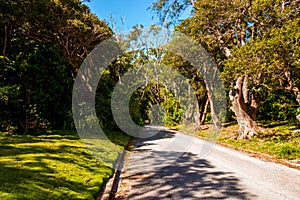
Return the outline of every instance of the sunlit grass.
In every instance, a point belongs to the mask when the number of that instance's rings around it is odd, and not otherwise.
[[[250,139],[246,140],[241,140],[237,139],[238,133],[238,124],[227,124],[222,130],[216,139],[217,141],[231,146],[237,149],[243,149],[256,152],[260,152],[268,155],[275,158],[292,160],[296,159],[300,159],[300,126],[295,122],[260,122],[260,125],[266,129],[266,132],[260,134]],[[180,127],[180,131],[186,132],[197,135],[201,137],[206,137],[210,134],[209,130],[195,131],[194,128],[188,127]]]
[[[104,181],[108,179],[113,174],[112,162],[106,164],[104,160],[95,158],[86,148],[76,134],[72,133],[65,134],[64,132],[53,132],[48,135],[24,136],[16,136],[0,135],[0,199],[28,199],[32,200],[37,199],[94,199],[99,192]],[[115,160],[118,156],[117,151],[108,151],[105,147],[105,143],[103,143],[103,151],[100,151],[103,158],[109,158],[108,160]],[[116,137],[118,140],[116,147],[121,149],[127,142],[129,137],[124,136]]]

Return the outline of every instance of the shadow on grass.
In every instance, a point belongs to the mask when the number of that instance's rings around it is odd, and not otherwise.
[[[87,184],[85,184],[80,181],[71,181],[66,178],[62,177],[58,178],[53,174],[57,172],[49,168],[43,163],[37,162],[26,166],[30,167],[25,169],[18,166],[13,167],[4,165],[0,163],[0,181],[2,185],[0,188],[0,193],[7,194],[7,197],[3,197],[6,199],[26,199],[31,200],[38,199],[93,199],[92,195],[88,198],[89,197],[86,193],[93,188]],[[35,167],[42,168],[42,170],[34,170],[28,169],[31,168],[37,168]],[[94,195],[96,195],[97,191],[93,191]],[[102,182],[94,183],[100,185]]]
[[[287,121],[283,121],[273,122],[264,121],[262,122],[261,122],[263,127],[266,128],[272,128],[281,126],[290,124],[291,123]]]
[[[274,132],[265,134],[263,133],[258,135],[257,138],[261,139],[265,141],[276,142],[288,142],[296,138],[296,137],[300,137],[300,132],[298,132],[292,133],[294,132],[286,133],[277,132]]]
[[[237,122],[235,121],[229,121],[231,122],[227,122],[223,124],[223,128],[229,127],[235,125],[237,125]]]
[[[291,130],[295,130],[300,129],[300,124],[297,120],[294,120],[290,121],[264,121],[260,122],[264,128],[289,128]]]
[[[81,144],[79,140],[76,136],[72,135],[56,136],[53,135],[49,136],[22,136],[0,137],[0,199],[28,199],[32,200],[37,199],[94,199],[100,190],[104,180],[109,178],[112,173],[112,169],[102,164],[91,155]]]
[[[273,129],[274,130],[264,133],[260,133],[257,137],[266,141],[280,141],[287,142],[297,137],[300,137],[300,125],[298,122],[292,121],[293,122],[288,121],[284,121],[280,122],[281,121],[277,122],[263,122],[262,125],[265,128]]]

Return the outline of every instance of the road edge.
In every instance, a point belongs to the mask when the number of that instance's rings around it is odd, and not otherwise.
[[[289,162],[286,160],[275,158],[267,154],[250,150],[249,150],[234,146],[224,143],[217,141],[215,141],[215,144],[221,145],[221,146],[229,148],[233,150],[234,150],[245,153],[249,156],[251,157],[258,158],[263,160],[270,161],[287,166],[287,167],[295,169],[300,170],[300,165],[299,165]],[[169,129],[171,130],[182,133],[183,134],[195,136],[197,138],[207,141],[209,141],[209,139],[205,137],[200,136],[190,133],[184,132],[179,130],[175,130],[171,128]]]

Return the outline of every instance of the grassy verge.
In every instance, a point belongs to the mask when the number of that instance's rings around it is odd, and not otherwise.
[[[55,131],[53,132],[46,132],[35,135],[17,136],[0,134],[0,199],[12,200],[13,199],[28,199],[32,200],[39,199],[94,199],[99,192],[104,181],[111,177],[113,171],[111,162],[106,163],[100,159],[96,159],[86,148],[75,133],[67,132]],[[122,149],[129,139],[127,136],[123,136],[116,132],[109,132],[110,136],[115,135],[116,140],[115,142],[116,148]],[[104,158],[109,158],[109,160],[114,160],[118,157],[116,152],[105,150],[105,143],[103,143],[103,150],[99,149],[98,154]]]
[[[263,153],[277,159],[296,160],[300,160],[300,128],[297,123],[287,122],[261,122],[260,125],[266,128],[267,132],[259,134],[258,136],[248,140],[240,140],[236,139],[238,134],[238,125],[234,124],[227,124],[223,129],[217,138],[218,142],[228,145],[236,149],[243,149],[245,150]],[[182,126],[178,128],[182,131],[197,135],[201,137],[207,137],[209,134],[209,130],[195,131],[193,127],[184,127]]]

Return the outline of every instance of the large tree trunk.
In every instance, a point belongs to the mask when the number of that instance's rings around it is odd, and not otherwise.
[[[239,77],[236,81],[234,88],[230,92],[229,96],[232,104],[231,110],[235,113],[239,127],[239,138],[242,139],[247,139],[257,135],[258,132],[262,131],[262,128],[257,125],[256,120],[256,116],[258,108],[259,102],[259,95],[257,94],[252,94],[251,101],[252,102],[249,102],[248,83],[248,78],[249,77],[245,76],[243,77]]]

